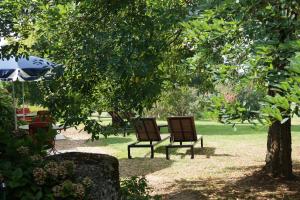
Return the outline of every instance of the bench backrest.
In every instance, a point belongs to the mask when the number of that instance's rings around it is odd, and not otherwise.
[[[160,134],[155,118],[138,118],[134,119],[134,127],[136,132],[136,136],[138,141],[160,141],[161,139]]]
[[[186,141],[197,141],[197,134],[195,126],[194,117],[190,116],[181,116],[179,117],[170,117],[166,120],[168,120],[168,124],[169,130],[171,134],[171,141],[177,142]]]

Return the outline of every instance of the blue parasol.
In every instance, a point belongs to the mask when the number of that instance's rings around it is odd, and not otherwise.
[[[22,57],[18,58],[12,57],[9,59],[4,59],[0,60],[0,81],[11,81],[9,82],[20,81],[22,82],[27,81],[35,81],[39,80],[50,72],[56,65],[53,63],[41,58],[33,56],[28,56],[30,57]],[[13,93],[14,105],[16,108],[15,103],[15,95],[14,84],[13,87]],[[23,97],[23,110],[24,108],[24,86],[22,83]],[[15,114],[15,129],[17,129],[17,120],[16,111]]]

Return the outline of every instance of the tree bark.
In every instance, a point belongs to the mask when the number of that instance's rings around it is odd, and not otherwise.
[[[275,177],[283,177],[289,179],[294,177],[292,169],[292,164],[291,151],[292,153],[291,144],[291,120],[290,118],[284,123],[282,125],[280,121],[276,121],[269,127],[268,134],[267,151],[266,160],[266,164],[265,169]]]

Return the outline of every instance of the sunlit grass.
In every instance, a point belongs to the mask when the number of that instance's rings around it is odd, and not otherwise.
[[[197,121],[196,124],[197,133],[203,135],[204,139],[204,146],[217,149],[227,149],[228,151],[232,151],[239,147],[240,148],[247,147],[256,147],[261,150],[265,151],[267,138],[267,127],[262,126],[260,125],[256,126],[248,124],[242,125],[236,125],[236,128],[234,128],[230,125],[226,125],[215,122],[207,121]],[[121,133],[119,136],[110,136],[106,139],[102,136],[99,141],[87,142],[87,146],[106,148],[114,151],[113,155],[120,159],[127,158],[127,145],[135,141],[136,141],[135,133],[131,132],[129,136],[123,137]],[[137,148],[132,150],[133,157],[139,157],[141,158],[149,156],[150,150],[146,148]],[[165,157],[165,152],[163,147],[170,142],[167,140],[160,144],[156,148],[155,157]],[[293,139],[297,145],[296,141],[300,141],[300,126],[296,125],[292,128],[293,132]],[[168,136],[168,132],[167,128],[162,128],[161,132],[163,137]],[[176,151],[180,155],[187,150],[183,149],[180,149]],[[252,156],[261,157],[265,156],[263,151],[262,155],[258,154]],[[158,121],[158,124],[166,124],[166,121]],[[105,123],[109,123],[107,120]],[[245,153],[247,150],[245,148]]]

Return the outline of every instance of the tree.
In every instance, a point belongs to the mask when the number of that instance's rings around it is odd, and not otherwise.
[[[27,55],[30,49],[27,45],[22,42],[29,37],[31,30],[32,25],[34,22],[38,10],[36,1],[26,0],[19,0],[13,1],[9,0],[0,1],[0,40],[6,39],[10,43],[0,47],[0,59],[5,58],[10,58],[10,56],[16,56]]]
[[[288,178],[293,178],[292,168],[291,151],[291,115],[298,114],[299,98],[299,77],[298,79],[300,65],[294,60],[291,64],[291,59],[294,59],[295,53],[300,50],[299,40],[300,22],[299,18],[300,10],[300,1],[290,0],[277,1],[249,0],[237,1],[228,0],[219,2],[209,9],[201,10],[201,6],[194,10],[193,16],[194,18],[184,25],[186,29],[185,33],[186,41],[190,46],[190,50],[194,53],[192,57],[188,59],[189,64],[198,68],[205,68],[210,72],[215,81],[226,83],[234,83],[246,87],[259,88],[263,91],[266,91],[264,101],[261,106],[259,118],[267,119],[269,124],[267,152],[265,169],[275,176],[282,176]],[[224,110],[224,103],[218,106]]]
[[[12,55],[32,54],[47,58],[64,66],[57,69],[57,73],[52,82],[44,82],[39,86],[45,98],[44,104],[59,118],[65,119],[66,125],[77,125],[84,122],[87,130],[93,132],[93,138],[97,138],[104,128],[97,122],[89,118],[93,111],[112,110],[141,112],[146,108],[150,108],[158,98],[162,89],[167,81],[175,78],[166,75],[167,68],[163,67],[169,64],[174,65],[174,60],[167,59],[181,32],[178,25],[187,15],[190,3],[184,0],[176,1],[166,1],[140,0],[136,1],[126,0],[117,0],[85,1],[81,2],[75,1],[55,1],[5,0],[0,3],[1,25],[1,36],[10,41],[8,46],[1,47],[1,57],[8,57]]]
[[[32,40],[30,44],[31,53],[63,65],[63,76],[57,74],[51,82],[44,82],[41,87],[45,97],[44,105],[54,112],[57,118],[63,118],[67,125],[77,125],[84,122],[87,131],[92,132],[94,140],[99,138],[99,134],[104,132],[105,128],[98,122],[89,118],[94,111],[108,111],[112,110],[141,112],[145,108],[150,108],[158,98],[167,78],[164,73],[163,62],[166,54],[181,33],[178,24],[186,16],[189,5],[184,1],[165,1],[141,0],[135,1],[125,0],[103,0],[99,1],[51,1],[47,2],[37,1],[35,9],[40,10],[34,19],[29,36]]]

